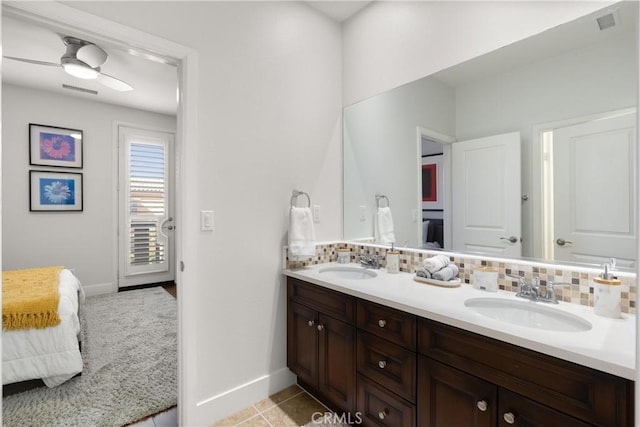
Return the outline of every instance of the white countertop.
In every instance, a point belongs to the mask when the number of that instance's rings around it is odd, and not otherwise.
[[[385,269],[374,270],[378,276],[368,279],[336,279],[318,272],[321,268],[335,265],[359,267],[359,264],[347,264],[327,263],[294,270],[284,270],[285,275],[426,318],[582,365],[628,379],[635,380],[635,356],[636,316],[623,313],[621,319],[613,319],[595,315],[592,307],[561,302],[557,305],[535,302],[530,304],[541,304],[579,316],[592,324],[592,330],[577,332],[557,332],[520,326],[483,316],[466,307],[463,302],[470,298],[485,297],[524,300],[507,291],[489,292],[474,289],[470,284],[463,284],[456,288],[444,288],[416,282],[410,273],[388,274]]]

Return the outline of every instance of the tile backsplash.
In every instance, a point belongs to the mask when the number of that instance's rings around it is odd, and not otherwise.
[[[599,276],[599,271],[589,268],[581,268],[576,266],[560,265],[513,259],[508,260],[477,256],[471,256],[416,249],[401,249],[400,254],[400,270],[409,273],[414,273],[417,268],[422,265],[424,259],[440,254],[448,255],[459,268],[458,278],[465,284],[470,284],[472,280],[472,271],[475,266],[485,266],[497,268],[499,289],[513,292],[517,291],[518,282],[506,275],[524,276],[529,283],[533,277],[539,277],[543,286],[549,281],[567,284],[556,288],[556,294],[561,301],[589,306],[593,306],[594,298],[593,278]],[[285,268],[296,269],[311,265],[337,261],[337,248],[349,248],[351,252],[351,262],[358,262],[359,255],[377,255],[385,258],[388,248],[379,245],[341,242],[333,242],[322,244],[316,244],[316,256],[301,261],[289,259],[288,252],[285,248]],[[621,280],[621,306],[624,313],[636,314],[637,291],[635,274],[627,273],[615,275]]]

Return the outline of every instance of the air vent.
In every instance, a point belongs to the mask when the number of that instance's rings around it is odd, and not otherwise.
[[[79,87],[65,84],[63,84],[62,87],[66,89],[77,91],[90,94],[97,95],[98,93],[98,91],[93,90]]]
[[[597,22],[600,30],[602,31],[612,27],[616,26],[617,22],[617,17],[615,13],[610,13],[608,14],[597,18]]]

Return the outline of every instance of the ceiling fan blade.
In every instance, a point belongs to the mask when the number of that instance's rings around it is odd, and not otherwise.
[[[133,90],[133,87],[127,83],[121,80],[103,73],[100,73],[98,76],[97,81],[102,84],[110,88],[115,90],[124,92]]]
[[[90,43],[82,46],[77,50],[76,54],[76,58],[81,61],[93,68],[99,67],[107,61],[108,55],[105,51],[96,45]]]
[[[10,56],[3,56],[3,58],[21,62],[30,63],[39,65],[52,66],[61,67],[60,63],[55,63],[43,61],[34,60],[30,59],[14,57]]]

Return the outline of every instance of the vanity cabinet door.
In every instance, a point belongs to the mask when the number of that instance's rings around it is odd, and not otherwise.
[[[353,412],[355,408],[356,375],[355,356],[355,327],[326,315],[320,314],[317,328],[318,332],[318,367],[319,371],[318,382],[318,389],[335,404],[347,412]]]
[[[418,427],[485,427],[494,426],[498,423],[496,419],[498,399],[498,388],[493,384],[423,356],[419,356],[418,369]]]
[[[313,386],[317,386],[317,373],[318,367],[317,358],[318,351],[317,328],[317,312],[303,305],[290,301],[287,316],[287,365],[291,371],[297,375],[303,381]]]
[[[551,426],[574,427],[590,427],[591,425],[558,411],[506,390],[500,388],[499,393],[498,427],[509,427],[513,426],[522,427],[547,427]]]

